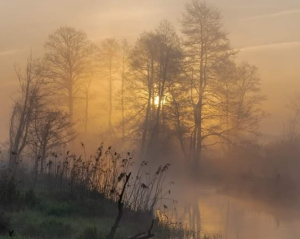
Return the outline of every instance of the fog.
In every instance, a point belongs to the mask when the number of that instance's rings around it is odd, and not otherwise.
[[[300,177],[298,172],[300,168],[300,33],[298,24],[300,20],[300,2],[296,0],[209,0],[108,0],[78,1],[0,0],[0,186],[3,194],[0,198],[0,207],[10,201],[9,209],[2,209],[9,221],[0,217],[0,234],[25,238],[84,238],[85,230],[70,229],[68,237],[59,231],[55,236],[32,228],[38,224],[27,225],[21,222],[21,211],[26,209],[33,218],[43,215],[42,222],[48,221],[49,210],[45,207],[55,203],[44,196],[63,198],[68,193],[66,205],[81,205],[84,211],[52,219],[76,228],[75,223],[78,217],[83,218],[87,231],[96,224],[96,238],[172,238],[210,238],[249,239],[282,238],[295,239],[300,237]],[[115,207],[102,215],[87,202],[94,199],[100,197],[100,207]],[[27,205],[28,196],[37,199]],[[129,224],[122,228],[122,222],[127,220]],[[98,219],[105,225],[100,229]],[[112,205],[104,206],[107,199]],[[60,201],[56,202],[60,214]],[[86,213],[85,208],[96,213]],[[132,236],[142,231],[142,235]],[[138,229],[134,226],[140,221]]]
[[[1,141],[5,141],[7,132],[7,122],[9,118],[10,99],[14,91],[11,85],[17,82],[13,72],[14,63],[22,64],[31,50],[35,57],[41,56],[43,49],[43,45],[49,34],[58,27],[68,25],[84,30],[92,40],[96,42],[106,37],[114,37],[121,39],[125,37],[133,42],[142,31],[152,29],[163,19],[168,19],[180,30],[179,20],[185,1],[181,0],[152,1],[135,1],[131,0],[125,1],[91,1],[87,2],[79,1],[35,1],[1,1],[0,10],[1,19],[0,23],[1,35],[0,42],[1,80],[1,103],[2,117],[6,118],[0,122]],[[263,89],[268,98],[265,107],[273,116],[263,122],[262,131],[268,134],[273,134],[281,125],[283,118],[282,109],[286,107],[283,99],[290,99],[290,90],[299,88],[299,70],[298,65],[299,59],[300,37],[297,24],[299,17],[300,6],[298,0],[279,1],[253,1],[227,0],[225,1],[210,1],[222,11],[225,29],[228,33],[233,47],[237,49],[242,49],[239,58],[244,61],[248,61],[257,66],[263,81]]]

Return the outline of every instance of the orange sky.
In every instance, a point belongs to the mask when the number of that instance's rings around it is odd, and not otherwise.
[[[97,42],[104,38],[113,36],[119,39],[126,38],[131,42],[144,30],[153,29],[161,19],[168,19],[180,30],[179,20],[186,0],[59,0],[43,1],[39,0],[0,0],[0,108],[1,112],[0,127],[0,142],[4,142],[7,138],[9,116],[13,98],[16,93],[15,86],[17,82],[13,67],[15,63],[23,64],[32,49],[33,56],[41,56],[44,43],[49,33],[61,26],[69,25],[86,31],[90,39]],[[300,90],[300,0],[211,0],[211,2],[221,10],[224,22],[224,28],[227,32],[234,48],[241,49],[238,60],[247,61],[258,66],[262,82],[263,91],[268,98],[264,105],[265,109],[270,113],[270,117],[262,122],[262,131],[266,134],[277,134],[281,132],[282,122],[287,112],[286,106],[293,93]]]

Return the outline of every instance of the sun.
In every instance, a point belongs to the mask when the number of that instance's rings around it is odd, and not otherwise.
[[[154,100],[155,107],[156,106],[160,105],[159,104],[160,98],[159,96],[156,96]],[[161,99],[161,103],[163,106],[166,102],[166,97],[163,97],[162,101]]]

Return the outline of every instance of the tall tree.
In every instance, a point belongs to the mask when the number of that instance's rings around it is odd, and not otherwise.
[[[289,104],[290,114],[287,120],[284,125],[284,135],[286,139],[287,140],[291,142],[295,142],[294,141],[299,139],[300,129],[300,94],[298,91],[292,98]]]
[[[139,38],[136,42],[131,52],[130,56],[130,60],[131,72],[132,76],[130,80],[127,85],[132,90],[130,95],[128,95],[128,101],[131,105],[130,108],[132,116],[131,116],[133,124],[133,127],[137,127],[136,131],[139,135],[141,132],[141,152],[145,152],[147,139],[149,135],[149,129],[151,125],[152,114],[152,110],[154,107],[154,103],[155,99],[154,94],[154,64],[156,51],[155,46],[156,40],[156,36],[151,32],[144,32]],[[141,112],[143,115],[141,118]]]
[[[84,91],[85,109],[84,126],[84,131],[86,138],[88,134],[89,116],[90,101],[92,97],[91,94],[91,87],[94,80],[94,77],[92,73],[88,78],[87,77],[86,84],[84,86]]]
[[[119,61],[120,47],[118,42],[113,38],[109,38],[104,40],[101,44],[100,51],[100,59],[101,69],[105,74],[105,78],[107,79],[108,83],[108,105],[109,103],[108,112],[108,132],[110,136],[115,137],[115,135],[112,122],[113,104],[113,85],[114,77],[116,72],[119,67]]]
[[[155,148],[160,141],[160,136],[163,134],[167,133],[162,130],[165,125],[164,117],[165,118],[164,110],[167,99],[170,94],[168,90],[172,84],[173,86],[179,77],[181,73],[181,66],[183,57],[183,53],[181,47],[181,43],[179,39],[173,26],[167,21],[162,21],[159,25],[155,32],[157,39],[157,55],[155,60],[157,71],[156,69],[155,82],[155,94],[154,103],[155,109],[153,122],[153,126],[151,129],[151,133],[148,146],[151,151],[153,150],[153,145]]]
[[[49,36],[45,46],[46,53],[45,56],[46,65],[48,66],[49,74],[55,85],[57,90],[66,104],[68,108],[69,117],[72,119],[74,112],[74,101],[78,94],[82,89],[84,80],[85,80],[87,72],[90,70],[93,53],[95,52],[93,44],[88,40],[87,35],[83,32],[70,27],[61,27],[51,34]]]
[[[193,111],[191,107],[190,100],[190,82],[185,80],[186,78],[183,71],[183,74],[175,80],[172,84],[168,86],[168,100],[165,105],[166,119],[169,124],[170,124],[171,132],[175,135],[179,142],[179,144],[185,160],[189,160],[188,150],[187,149],[188,143],[188,139],[190,134],[190,130],[193,120]]]
[[[201,159],[202,151],[204,144],[204,139],[216,134],[215,131],[210,122],[212,122],[212,104],[211,100],[215,98],[211,92],[211,80],[214,76],[214,70],[218,68],[218,65],[229,58],[233,53],[230,48],[229,41],[222,27],[220,12],[215,8],[207,3],[196,0],[191,1],[193,2],[187,4],[182,19],[182,32],[185,37],[186,63],[187,64],[186,68],[192,80],[191,91],[191,102],[194,114],[193,130],[191,135],[190,156],[196,164]]]
[[[261,94],[260,83],[260,79],[258,75],[257,68],[247,63],[236,64],[229,61],[219,67],[216,71],[218,75],[215,80],[215,84],[214,88],[216,97],[218,100],[216,107],[220,116],[219,120],[219,124],[222,125],[223,131],[227,133],[223,135],[232,143],[237,143],[241,140],[253,135],[257,135],[258,131],[259,123],[264,116],[265,118],[265,112],[262,110],[261,105],[265,100],[265,96]]]
[[[167,134],[162,134],[166,125],[164,122],[164,107],[169,93],[167,91],[169,87],[175,80],[179,76],[180,66],[183,56],[179,39],[172,25],[166,21],[162,21],[155,31],[148,32],[144,32],[136,42],[130,54],[130,68],[131,76],[128,81],[131,92],[128,102],[130,102],[131,117],[135,117],[134,126],[135,130],[141,137],[141,150],[142,154],[147,155],[159,146],[162,138]]]
[[[265,96],[261,94],[261,87],[260,89],[261,80],[259,77],[257,67],[246,63],[242,63],[237,66],[237,86],[235,94],[237,98],[237,104],[235,110],[236,110],[234,119],[233,123],[233,127],[240,131],[247,133],[256,134],[258,129],[259,123],[263,117],[267,116],[266,115],[261,106],[266,98]]]
[[[122,41],[121,48],[121,59],[122,63],[121,72],[121,115],[122,133],[122,140],[124,143],[125,137],[125,92],[126,76],[128,73],[129,58],[130,48],[126,39]]]
[[[36,156],[35,169],[35,173],[37,173],[38,167],[38,163],[40,163],[40,172],[43,173],[45,169],[45,161],[48,155],[52,150],[56,149],[65,144],[76,138],[76,134],[73,128],[73,124],[69,120],[66,114],[58,110],[52,109],[49,106],[45,108],[40,108],[39,105],[35,111],[33,119],[33,123],[31,128],[30,133],[32,148],[35,152]]]
[[[16,68],[16,73],[19,81],[21,94],[20,98],[15,102],[11,117],[9,134],[10,140],[10,151],[9,166],[11,170],[15,173],[22,152],[27,145],[28,141],[28,135],[29,129],[33,121],[34,110],[34,106],[37,100],[44,96],[41,92],[42,87],[44,86],[46,81],[42,73],[42,69],[38,63],[33,61],[32,57],[30,56],[27,61],[26,71],[23,76],[20,69]]]

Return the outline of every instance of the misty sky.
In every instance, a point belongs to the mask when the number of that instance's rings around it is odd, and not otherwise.
[[[106,37],[128,38],[131,43],[142,31],[152,29],[163,19],[168,19],[180,30],[179,20],[186,0],[52,0],[0,0],[0,108],[1,112],[0,125],[0,142],[4,142],[8,137],[8,122],[13,99],[16,95],[17,80],[14,73],[14,63],[24,65],[25,61],[31,50],[34,56],[39,57],[43,52],[43,45],[49,34],[61,26],[71,26],[84,30],[95,43]],[[268,98],[263,107],[272,115],[262,123],[262,131],[267,134],[281,134],[282,121],[287,113],[286,106],[293,93],[300,90],[300,0],[212,0],[210,1],[221,10],[223,16],[224,28],[228,33],[233,47],[241,50],[237,60],[250,62],[258,67],[262,81],[263,91]]]

